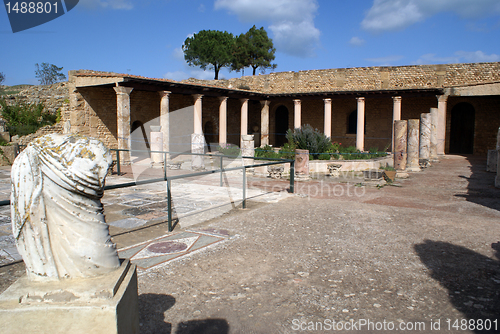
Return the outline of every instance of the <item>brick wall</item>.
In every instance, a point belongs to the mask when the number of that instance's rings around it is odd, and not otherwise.
[[[186,82],[215,85],[227,88],[236,88],[247,87],[253,91],[277,94],[282,93],[299,93],[333,91],[357,91],[391,89],[439,88],[500,81],[500,62],[489,63],[448,64],[444,65],[424,65],[389,67],[372,67],[314,70],[294,72],[281,72],[216,81],[211,81],[192,79],[186,80]]]

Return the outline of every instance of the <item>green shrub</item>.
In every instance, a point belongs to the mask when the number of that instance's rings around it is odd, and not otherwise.
[[[238,157],[241,153],[241,151],[239,147],[235,145],[230,144],[226,144],[224,147],[220,146],[218,147],[218,151],[224,155],[230,156],[233,157]]]
[[[52,114],[48,112],[44,111],[44,107],[43,103],[35,104],[19,103],[9,106],[4,99],[0,99],[1,114],[7,123],[7,128],[11,135],[17,135],[22,136],[36,132],[40,128],[47,125],[52,125],[56,123],[57,118],[57,114]]]
[[[265,145],[267,146],[256,148],[255,151],[255,157],[268,158],[273,159],[280,158],[280,154],[274,151],[274,149],[269,145]]]
[[[305,149],[310,151],[308,152],[312,155],[314,159],[318,159],[321,153],[326,153],[330,150],[332,150],[333,146],[329,138],[322,133],[316,129],[313,129],[310,125],[306,124],[302,128],[298,128],[293,131],[289,129],[286,134],[286,137],[290,145],[298,149]]]

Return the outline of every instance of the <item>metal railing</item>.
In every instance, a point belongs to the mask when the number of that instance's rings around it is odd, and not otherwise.
[[[167,214],[168,230],[170,233],[173,229],[172,204],[172,196],[171,189],[172,181],[179,179],[206,175],[220,173],[220,186],[223,187],[223,174],[229,171],[242,170],[243,174],[242,187],[242,209],[246,208],[246,169],[263,166],[267,166],[286,163],[290,163],[290,187],[289,192],[294,194],[294,180],[295,160],[287,159],[238,156],[238,157],[227,155],[184,152],[150,151],[143,151],[133,150],[133,152],[138,152],[159,153],[163,154],[163,177],[144,180],[136,180],[136,181],[105,186],[104,190],[118,189],[159,182],[167,182]],[[220,169],[206,170],[187,174],[167,176],[167,155],[195,155],[220,159]],[[257,164],[245,165],[227,168],[224,168],[223,161],[224,158],[236,159],[234,158],[242,159],[265,160],[270,162]],[[121,165],[120,152],[132,152],[131,150],[117,149],[110,149],[116,153],[116,162],[117,174],[121,176]],[[10,200],[0,201],[0,206],[10,205]]]

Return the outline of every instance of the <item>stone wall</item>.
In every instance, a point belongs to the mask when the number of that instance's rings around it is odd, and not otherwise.
[[[18,93],[6,96],[6,100],[9,105],[21,102],[29,104],[33,104],[44,103],[46,112],[56,113],[59,108],[63,107],[63,105],[68,103],[69,99],[68,82],[62,82],[51,85],[43,85],[29,86]]]
[[[215,85],[226,88],[237,88],[273,94],[288,93],[300,93],[334,91],[357,91],[374,90],[438,88],[459,86],[500,81],[500,62],[487,63],[450,64],[442,65],[425,65],[386,67],[372,67],[314,70],[294,72],[278,72],[265,75],[250,76],[219,81],[190,79],[184,81],[190,83]]]

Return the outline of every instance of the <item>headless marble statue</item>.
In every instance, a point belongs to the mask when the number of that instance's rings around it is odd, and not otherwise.
[[[116,247],[110,240],[109,227],[106,223],[101,202],[105,177],[112,160],[108,149],[100,141],[77,135],[67,135],[51,134],[39,138],[29,144],[26,148],[16,159],[12,167],[11,178],[12,183],[11,200],[12,227],[17,247],[26,265],[29,280],[55,280],[64,278],[91,277],[111,272],[121,265],[117,254]]]

